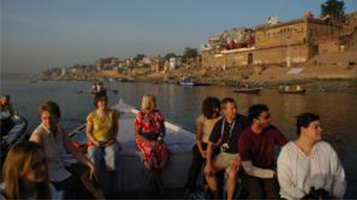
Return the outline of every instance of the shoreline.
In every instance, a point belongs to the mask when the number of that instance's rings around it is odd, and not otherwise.
[[[305,90],[306,88],[307,93],[312,92],[342,93],[353,94],[357,94],[357,78],[352,79],[326,79],[322,80],[318,79],[298,79],[294,80],[274,81],[261,82],[249,81],[245,81],[244,84],[247,84],[251,87],[260,87],[264,90],[265,89],[273,90],[274,89],[278,90],[279,85],[283,84],[286,85],[301,85]],[[236,83],[229,81],[220,80],[210,81],[200,81],[196,81],[197,85],[187,87],[204,87],[217,86],[226,87],[239,88],[243,83]],[[157,85],[158,84],[168,84],[179,85],[178,80],[172,79],[168,81],[160,78],[145,78],[141,77],[132,81],[118,81],[114,80],[113,82],[134,83],[149,83]],[[64,79],[57,80],[53,79],[40,80],[43,81],[64,81],[62,82],[71,81],[75,81],[92,82],[95,80],[86,80]],[[105,80],[104,83],[109,83],[109,81]]]
[[[165,73],[152,73],[146,69],[137,69],[125,74],[114,74],[98,75],[98,73],[93,73],[86,77],[80,77],[71,75],[61,76],[40,76],[37,80],[48,81],[91,81],[135,82],[140,82],[157,84],[161,83],[178,84],[182,76],[188,76],[199,86],[223,86],[240,88],[248,85],[251,87],[260,87],[264,89],[278,89],[279,85],[300,85],[309,92],[337,92],[357,94],[357,66],[339,66],[331,65],[329,66],[307,66],[302,67],[296,66],[295,68],[303,69],[303,73],[295,75],[287,74],[293,68],[289,68],[278,66],[269,66],[267,67],[257,66],[241,68],[232,67],[225,70],[216,68],[210,69],[199,67],[181,68]]]

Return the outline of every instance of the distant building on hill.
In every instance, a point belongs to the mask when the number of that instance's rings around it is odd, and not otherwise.
[[[226,67],[267,64],[279,64],[287,66],[292,66],[293,64],[306,62],[315,55],[331,52],[346,51],[356,49],[357,44],[356,40],[357,30],[357,13],[346,14],[346,23],[334,22],[328,17],[316,18],[309,12],[305,12],[304,17],[286,22],[280,22],[276,19],[270,18],[267,24],[256,26],[252,32],[249,32],[249,29],[245,29],[247,34],[245,39],[250,38],[250,45],[247,45],[247,40],[237,46],[234,42],[227,46],[226,34],[221,34],[217,36],[210,37],[207,44],[202,46],[202,65],[205,67]]]

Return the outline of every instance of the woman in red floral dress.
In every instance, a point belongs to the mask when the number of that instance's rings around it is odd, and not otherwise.
[[[154,177],[155,183],[161,195],[163,194],[163,184],[160,172],[164,170],[167,164],[169,157],[169,151],[166,145],[163,140],[166,132],[165,125],[164,115],[156,108],[156,100],[154,96],[146,93],[143,97],[142,102],[141,109],[137,116],[135,120],[135,140],[137,148],[142,152],[143,160],[145,167],[154,173]]]

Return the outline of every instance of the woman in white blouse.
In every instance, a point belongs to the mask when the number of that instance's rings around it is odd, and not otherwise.
[[[281,189],[280,190],[281,197],[287,199],[299,199],[306,198],[311,199],[320,197],[325,198],[329,197],[340,198],[344,197],[346,186],[345,173],[337,154],[331,145],[321,140],[323,131],[320,123],[318,115],[310,113],[305,113],[297,116],[297,127],[298,139],[290,142],[284,146],[278,157],[278,178]]]

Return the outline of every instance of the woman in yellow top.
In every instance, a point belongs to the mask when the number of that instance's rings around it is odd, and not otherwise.
[[[202,108],[202,113],[196,120],[196,132],[197,142],[193,149],[193,158],[189,173],[188,179],[186,184],[186,188],[185,195],[187,195],[192,192],[196,189],[196,182],[198,175],[201,170],[202,166],[205,161],[207,155],[206,150],[210,135],[212,131],[213,127],[220,117],[220,100],[215,97],[208,97],[203,101]]]
[[[115,110],[109,109],[107,107],[107,96],[104,94],[99,94],[95,96],[94,103],[97,109],[89,114],[87,118],[87,125],[88,149],[88,155],[89,159],[93,162],[97,170],[100,175],[98,177],[103,187],[104,191],[109,192],[115,191],[116,169],[116,164],[117,154],[121,147],[120,143],[117,139],[119,128],[118,118]],[[106,171],[110,173],[111,187],[105,187],[104,180],[107,180],[102,176],[106,176]],[[102,163],[104,157],[105,163]]]

